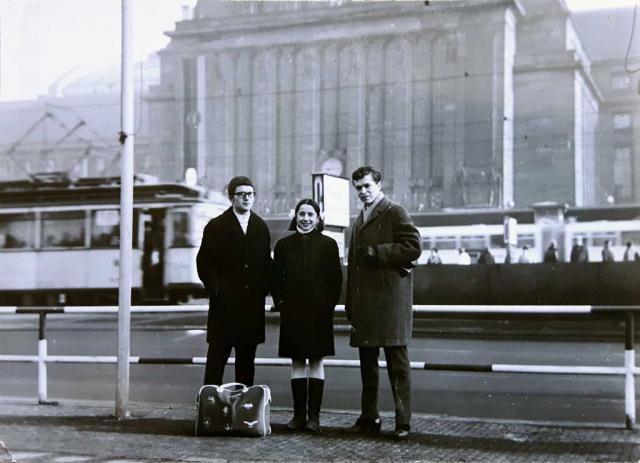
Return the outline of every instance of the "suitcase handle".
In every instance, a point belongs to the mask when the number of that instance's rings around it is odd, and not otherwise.
[[[216,387],[218,391],[225,390],[229,391],[230,392],[240,392],[240,391],[244,392],[248,389],[246,385],[242,383],[233,382],[229,382]]]
[[[243,393],[247,391],[247,386],[241,383],[232,382],[219,385],[205,385],[201,386],[196,396],[196,404],[200,404],[199,403],[200,396],[203,388],[208,386],[216,388],[218,392],[225,391],[229,392],[230,395],[236,395],[239,393]]]

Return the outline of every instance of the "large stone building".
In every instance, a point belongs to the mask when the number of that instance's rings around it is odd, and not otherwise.
[[[231,176],[244,173],[254,177],[260,195],[259,208],[263,213],[286,213],[298,197],[310,194],[310,173],[322,170],[347,175],[355,167],[364,163],[376,165],[384,172],[386,192],[415,211],[446,207],[527,205],[548,199],[576,205],[596,205],[612,194],[619,200],[637,199],[637,187],[611,193],[606,179],[621,173],[600,155],[602,110],[608,103],[593,75],[591,63],[564,3],[558,0],[421,2],[228,2],[200,0],[191,19],[177,23],[170,45],[162,53],[161,83],[152,94],[152,148],[159,167],[169,162],[179,171],[196,166],[202,183],[219,190]],[[638,154],[619,151],[618,158],[629,160]]]
[[[384,172],[386,193],[417,211],[447,206],[500,205],[513,203],[513,67],[517,21],[522,12],[513,1],[452,2],[342,3],[308,2],[222,2],[201,0],[194,10],[194,19],[178,23],[169,46],[162,53],[161,84],[152,95],[152,149],[161,165],[178,157],[175,168],[196,167],[204,184],[220,190],[231,176],[244,172],[255,179],[259,196],[259,209],[265,213],[287,213],[296,199],[311,193],[310,173],[325,170],[347,176],[354,167],[365,163],[377,166]]]
[[[221,192],[232,175],[248,174],[257,182],[259,212],[269,215],[287,214],[299,197],[311,195],[311,172],[324,171],[348,177],[353,168],[366,162],[382,169],[387,193],[415,212],[454,207],[526,207],[535,202],[551,200],[578,206],[640,201],[640,127],[638,75],[627,71],[640,65],[640,46],[629,42],[632,9],[570,14],[562,0],[485,0],[413,2],[277,2],[200,0],[191,15],[176,23],[169,46],[160,51],[160,63],[148,62],[143,97],[137,99],[135,170],[169,180],[183,179],[186,168],[196,167],[201,183]],[[0,179],[13,179],[44,171],[67,171],[80,177],[118,174],[119,87],[117,71],[105,70],[55,83],[49,95],[33,101],[3,103],[0,109]],[[625,68],[624,55],[629,44],[630,56]]]
[[[601,197],[618,202],[640,202],[640,35],[638,22],[633,29],[633,21],[637,19],[632,7],[614,10],[604,10],[578,14],[574,16],[573,20],[591,60],[591,72],[601,94],[601,101],[599,108],[600,123],[597,130],[598,164],[598,183]],[[589,33],[594,30],[599,30],[598,34]]]

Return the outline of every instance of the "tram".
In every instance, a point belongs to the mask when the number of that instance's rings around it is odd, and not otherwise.
[[[120,191],[119,178],[85,178],[72,180],[63,175],[49,174],[22,181],[0,182],[0,305],[100,305],[117,303],[119,276],[119,211]],[[162,183],[149,176],[137,175],[134,180],[132,296],[134,303],[173,303],[193,297],[206,296],[197,274],[196,257],[205,225],[229,206],[224,196],[199,187],[178,183]]]
[[[548,232],[550,226],[546,220],[536,220],[534,209],[502,210],[482,210],[450,211],[414,215],[413,219],[421,234],[423,242],[423,252],[417,263],[426,264],[431,248],[437,248],[443,264],[457,264],[458,249],[462,247],[468,251],[474,261],[485,247],[489,249],[497,263],[504,263],[507,253],[504,222],[505,217],[512,217],[516,219],[516,244],[519,249],[527,245],[532,263],[542,262],[544,252],[553,238],[557,243],[560,261],[570,262],[570,251],[574,242],[586,239],[590,262],[601,262],[601,251],[607,239],[616,261],[622,261],[626,243],[631,242],[637,247],[640,243],[640,206],[634,205],[594,208],[567,208],[563,212],[563,219],[554,225],[555,229],[552,237]],[[514,248],[511,252],[512,262],[518,257]]]

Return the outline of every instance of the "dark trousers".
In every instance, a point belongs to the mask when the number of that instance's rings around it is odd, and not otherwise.
[[[232,348],[235,348],[235,381],[249,386],[253,385],[255,372],[255,359],[257,344],[230,344],[221,340],[217,340],[209,343],[205,371],[204,384],[214,384],[218,385],[222,384],[224,369],[229,358]]]
[[[384,348],[388,374],[389,379],[395,403],[396,425],[409,425],[411,420],[411,384],[410,367],[408,355],[408,350],[406,346],[390,346]],[[378,365],[379,347],[359,347],[362,388],[361,405],[362,417],[371,419],[379,417],[378,404],[379,369]]]

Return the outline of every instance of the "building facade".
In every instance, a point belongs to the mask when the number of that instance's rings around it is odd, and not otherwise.
[[[326,172],[347,177],[358,165],[371,164],[382,170],[386,193],[415,212],[446,208],[521,207],[548,200],[580,206],[640,201],[640,124],[638,76],[628,70],[640,66],[638,45],[630,46],[630,58],[624,62],[631,11],[570,14],[563,0],[486,0],[411,2],[281,2],[200,0],[194,10],[167,33],[172,42],[144,65],[142,94],[136,96],[135,171],[170,181],[183,180],[186,169],[195,167],[200,183],[220,192],[233,175],[249,175],[257,183],[257,210],[264,215],[286,215],[301,196],[311,196],[311,172]],[[0,180],[20,179],[40,172],[65,172],[77,177],[119,175],[119,71],[111,68],[53,83],[50,94],[33,101],[3,102],[0,108]],[[593,36],[607,23],[612,30]],[[359,205],[353,197],[352,213]]]
[[[255,180],[259,196],[257,209],[266,214],[286,214],[300,197],[311,195],[311,172],[325,171],[346,176],[358,165],[371,164],[382,170],[387,194],[416,211],[455,206],[500,206],[513,203],[513,136],[514,110],[513,71],[516,25],[521,12],[513,1],[439,3],[405,2],[354,3],[296,2],[221,2],[200,0],[194,11],[194,19],[177,23],[170,45],[162,53],[161,84],[151,94],[151,149],[163,163],[172,163],[176,171],[196,167],[202,183],[220,191],[232,175],[247,174]]]

